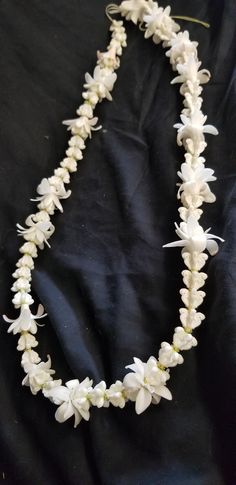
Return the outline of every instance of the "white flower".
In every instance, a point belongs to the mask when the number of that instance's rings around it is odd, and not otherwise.
[[[178,130],[177,139],[177,144],[181,147],[183,143],[185,148],[191,153],[197,156],[205,149],[206,145],[205,140],[204,133],[208,133],[214,135],[218,135],[218,130],[214,126],[210,125],[204,125],[207,118],[201,111],[196,109],[189,117],[183,114],[180,115],[182,123],[178,123],[173,126]]]
[[[174,334],[173,341],[174,346],[183,351],[184,350],[188,350],[192,348],[193,347],[197,346],[197,342],[196,338],[189,333],[186,332],[183,327],[176,327],[175,330]]]
[[[24,278],[28,280],[29,281],[31,281],[31,272],[29,267],[27,266],[20,266],[12,275],[13,277],[17,279],[20,278]]]
[[[192,309],[180,308],[179,313],[180,311],[180,318],[182,325],[186,328],[194,329],[194,328],[198,327],[205,318],[204,314],[200,312],[197,312],[196,309]]]
[[[218,244],[212,239],[218,239],[223,242],[225,240],[208,232],[212,228],[208,228],[205,232],[198,222],[195,216],[189,216],[187,222],[181,222],[179,227],[176,222],[175,224],[176,228],[175,232],[180,238],[180,240],[165,245],[162,247],[183,247],[189,252],[203,252],[206,248],[213,257],[218,251]]]
[[[93,405],[99,407],[108,407],[110,403],[117,407],[123,408],[125,406],[126,398],[124,394],[125,389],[123,383],[118,380],[113,384],[107,390],[105,381],[102,381],[93,388],[91,390],[88,397]]]
[[[122,55],[122,51],[123,51],[121,44],[117,39],[113,38],[112,38],[110,42],[109,47],[113,49],[114,48],[115,50],[117,55],[120,56]],[[92,95],[92,92],[88,91],[88,95],[90,92]],[[99,101],[99,97],[97,101],[97,102]]]
[[[186,88],[183,93],[184,97],[183,103],[185,108],[182,110],[182,114],[188,117],[191,117],[195,110],[200,111],[202,106],[203,100],[203,98],[199,96],[198,89],[202,88],[198,88],[195,93],[195,91],[196,90],[192,89],[192,85],[189,83],[187,88],[191,88],[189,92]]]
[[[83,138],[77,134],[77,135],[71,137],[68,143],[69,143],[69,147],[66,152],[66,154],[70,159],[72,158],[77,160],[81,160],[83,157],[82,150],[85,148],[85,144]],[[76,128],[73,128],[73,131],[76,131]],[[87,137],[87,133],[86,136],[84,137]]]
[[[13,298],[12,301],[15,307],[18,308],[22,306],[23,305],[27,305],[29,306],[33,304],[34,302],[34,301],[31,295],[25,292],[21,291],[17,293],[16,293]]]
[[[204,157],[202,156],[197,156],[190,153],[186,153],[184,154],[185,162],[189,165],[194,169],[200,166],[203,167],[206,161]]]
[[[73,119],[62,121],[63,124],[68,126],[67,130],[71,130],[72,133],[81,137],[85,139],[89,136],[90,139],[91,137],[91,131],[96,131],[100,129],[101,129],[101,125],[95,127],[96,124],[98,120],[97,116],[91,119],[90,119],[84,116],[79,116],[81,117]],[[70,158],[71,155],[69,151],[68,153],[68,149],[66,153]],[[79,150],[78,153],[76,152],[78,154],[79,154]]]
[[[211,76],[209,71],[206,69],[201,69],[199,72],[199,67],[201,66],[201,62],[197,60],[195,54],[188,56],[184,63],[178,63],[176,66],[177,71],[179,72],[179,76],[175,77],[171,82],[171,84],[179,83],[183,84],[189,82],[190,82],[194,85],[195,83],[204,84],[209,81]]]
[[[41,210],[32,215],[34,222],[46,222],[50,221],[50,217],[46,210]],[[47,180],[54,179],[60,180],[58,181],[61,183],[62,183],[61,180],[57,177],[51,177],[51,178]]]
[[[65,187],[63,182],[61,178],[55,174],[47,179],[46,179],[50,185],[51,186],[53,186],[58,191],[65,191]],[[50,218],[47,212],[48,211],[43,210],[42,213],[46,215],[45,220],[50,220]],[[40,214],[40,213],[41,212],[37,213]]]
[[[105,68],[116,69],[119,67],[120,63],[120,61],[118,57],[117,57],[115,45],[108,50],[109,51],[103,52],[97,51],[98,64],[101,68]]]
[[[172,345],[171,345],[167,342],[161,342],[161,347],[159,351],[159,362],[165,367],[173,367],[179,364],[182,364],[184,360],[182,356],[174,349]]]
[[[88,118],[93,118],[93,110],[92,106],[88,103],[83,103],[85,104],[80,105],[76,112],[79,116],[84,116]]]
[[[16,319],[10,319],[5,315],[3,315],[4,320],[7,322],[12,323],[8,329],[8,333],[13,332],[13,334],[16,334],[22,332],[29,332],[33,334],[36,334],[37,330],[37,325],[36,320],[40,319],[46,316],[48,314],[44,313],[44,307],[40,304],[38,307],[37,313],[35,315],[31,313],[30,309],[29,309],[28,305],[22,305],[20,313],[20,316]]]
[[[197,60],[197,50],[198,42],[192,41],[189,38],[189,31],[183,31],[185,32],[180,32],[174,36],[173,36],[166,42],[163,43],[164,47],[170,47],[170,49],[166,52],[166,56],[170,58],[170,63],[175,71],[177,64],[184,64],[189,57],[191,56]]]
[[[51,380],[46,382],[43,387],[42,391],[44,395],[46,394],[46,392],[58,387],[62,385],[62,380],[60,379],[53,379]],[[50,402],[54,402],[53,400],[49,398],[52,401]],[[47,397],[49,397],[48,396],[44,396]]]
[[[180,290],[181,298],[186,307],[192,308],[196,308],[201,305],[205,296],[205,292],[201,291],[197,291],[197,290],[193,288],[189,290],[185,288],[184,288]]]
[[[91,390],[89,393],[89,400],[91,401],[92,405],[96,406],[99,408],[104,407],[108,407],[109,405],[109,401],[106,394],[106,385],[105,381],[101,381],[101,382],[97,384],[94,388],[91,388]]]
[[[81,382],[76,379],[66,382],[66,386],[60,386],[52,387],[51,389],[47,387],[43,389],[43,393],[45,397],[49,398],[54,404],[59,405],[59,407],[56,412],[55,415],[56,420],[61,423],[65,421],[74,415],[74,427],[76,427],[80,422],[82,418],[88,421],[90,416],[89,410],[90,406],[90,402],[88,398],[91,388],[93,381],[87,377]]]
[[[54,170],[54,172],[55,176],[61,178],[62,182],[65,183],[69,183],[70,181],[70,175],[68,169],[61,167],[60,167]]]
[[[125,32],[124,24],[122,20],[116,20],[114,18],[110,26],[109,30],[112,32]]]
[[[193,215],[195,216],[197,220],[199,220],[203,212],[201,209],[197,209],[192,206],[187,208],[185,207],[180,207],[178,208],[179,214],[181,219],[186,222],[189,216]]]
[[[96,93],[100,99],[106,98],[111,101],[112,97],[110,93],[113,89],[114,84],[117,78],[117,74],[113,72],[107,68],[102,68],[98,65],[94,68],[93,77],[88,73],[85,74],[85,79],[86,83],[84,85],[85,88]]]
[[[83,157],[81,149],[76,146],[68,146],[70,147],[66,150],[66,154],[70,159],[71,157],[78,161],[79,159],[80,161]],[[87,135],[87,133],[85,136],[86,139]]]
[[[183,193],[181,199],[183,203],[186,203],[187,205],[197,207],[202,204],[203,201],[208,202],[214,202],[216,199],[214,195],[210,190],[208,183],[217,179],[213,175],[214,171],[201,165],[194,169],[187,163],[183,163],[181,166],[181,171],[177,172],[179,176],[183,182],[180,186],[177,196],[179,198],[182,191]]]
[[[85,145],[84,141],[82,137],[78,135],[75,135],[70,138],[69,142],[68,142],[70,147],[76,147],[76,148],[81,150],[85,149]],[[81,155],[82,157],[82,153],[81,151]]]
[[[137,25],[138,21],[142,22],[143,20],[143,15],[149,11],[148,8],[148,3],[150,3],[151,2],[146,2],[146,0],[124,0],[119,6],[119,10],[122,16],[126,18],[126,20],[130,20]]]
[[[38,186],[37,188],[37,192],[40,196],[35,199],[30,199],[33,201],[42,201],[38,206],[39,208],[44,209],[51,214],[53,214],[55,208],[56,208],[63,212],[63,208],[59,200],[60,199],[67,199],[71,195],[71,191],[66,191],[62,180],[57,184],[55,185],[52,180],[50,184],[50,179],[44,178]],[[50,227],[52,226],[47,226]]]
[[[119,31],[114,31],[113,33],[112,40],[118,41],[117,42],[121,47],[125,47],[127,46],[126,39],[127,41],[127,36],[125,32]],[[105,66],[105,68],[112,69],[112,70],[117,68],[119,65],[119,58],[116,60],[118,61],[116,67],[113,67]],[[113,48],[117,50],[113,43],[113,45],[108,46],[111,47],[113,50]],[[118,52],[117,53],[118,55]]]
[[[184,283],[188,288],[191,288],[197,290],[202,287],[205,283],[205,281],[207,278],[207,274],[203,272],[184,270],[183,270],[181,274],[182,274]]]
[[[26,266],[31,270],[35,269],[34,268],[34,263],[33,259],[29,254],[25,254],[24,256],[19,259],[16,265],[19,268]]]
[[[126,399],[124,394],[125,388],[122,382],[118,380],[113,384],[111,385],[109,389],[107,389],[106,394],[110,402],[113,406],[123,408],[125,405]]]
[[[28,279],[22,278],[18,278],[14,283],[11,289],[11,290],[15,292],[22,291],[28,293],[26,292],[30,292],[31,286]]]
[[[29,364],[36,364],[40,362],[41,360],[38,354],[38,353],[31,349],[28,349],[23,352],[21,360],[21,366],[25,369],[26,367],[27,369]]]
[[[34,242],[28,242],[26,243],[25,243],[20,247],[19,251],[25,255],[28,255],[32,257],[32,258],[36,258],[38,254],[37,252],[37,248]]]
[[[68,171],[72,173],[77,171],[77,163],[75,159],[71,157],[66,157],[68,158],[64,158],[60,163],[60,166],[64,168],[68,169]]]
[[[205,264],[209,256],[205,253],[199,253],[199,251],[188,252],[184,249],[181,255],[184,260],[184,262],[188,269],[192,271],[200,271]]]
[[[35,395],[38,391],[42,389],[47,382],[52,380],[51,375],[55,373],[55,371],[51,369],[51,360],[49,354],[47,363],[42,361],[37,364],[29,362],[24,364],[24,369],[27,374],[23,380],[22,384],[30,387],[31,392]]]
[[[127,45],[127,37],[124,25],[123,26],[123,21],[119,21],[113,20],[113,21],[110,26],[110,29],[109,29],[112,33],[112,38],[110,43],[108,47],[109,50],[114,48],[116,52],[117,56],[122,54],[122,47],[126,47]],[[117,59],[118,65],[113,68],[115,69],[120,66],[119,65],[119,59]]]
[[[170,16],[171,7],[167,6],[164,10],[162,7],[158,7],[158,4],[154,3],[151,13],[147,15],[144,15],[143,20],[146,24],[146,29],[144,37],[147,38],[153,36],[153,41],[157,44],[164,40],[169,40],[171,37],[173,32],[177,32],[180,28],[172,19]]]
[[[98,102],[99,101],[99,97],[97,93],[94,91],[87,91],[82,93],[82,97],[94,108]],[[115,40],[114,42],[116,42]]]
[[[34,347],[38,346],[38,342],[35,337],[35,336],[25,331],[23,331],[18,341],[17,349],[18,351],[29,350]]]
[[[136,401],[135,408],[137,414],[141,413],[152,403],[158,403],[161,397],[171,400],[172,398],[170,391],[166,388],[165,384],[169,377],[169,373],[158,368],[158,362],[154,357],[150,357],[147,363],[142,362],[139,358],[134,357],[134,363],[125,367],[132,370],[133,372],[127,374],[124,378],[123,384],[124,384],[126,394],[131,400]]]
[[[28,228],[24,228],[19,224],[17,224],[18,230],[17,229],[18,234],[24,237],[28,241],[34,242],[40,249],[44,249],[44,242],[50,247],[49,243],[48,243],[47,239],[51,237],[55,229],[52,223],[48,220],[42,220],[35,223],[35,214],[30,214],[27,218],[25,222]]]

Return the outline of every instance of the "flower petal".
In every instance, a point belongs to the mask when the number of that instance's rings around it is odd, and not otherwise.
[[[212,240],[213,239],[208,239],[207,242],[207,246],[206,244],[207,249],[212,257],[213,256],[218,253],[219,247],[216,241]]]
[[[49,398],[53,403],[57,405],[61,405],[64,402],[68,402],[69,400],[69,390],[67,387],[60,385],[60,386],[52,388],[53,389],[43,389],[43,393],[45,397]]]
[[[218,135],[219,133],[217,129],[217,128],[212,125],[204,125],[203,128],[203,132],[206,133],[214,135]]]
[[[140,414],[147,409],[147,407],[151,404],[152,398],[152,396],[149,391],[142,387],[139,391],[136,400],[135,409],[137,414]]]
[[[141,381],[140,377],[138,374],[134,373],[129,373],[125,375],[124,380],[124,386],[131,389],[136,389],[140,387]]]
[[[74,428],[76,428],[82,419],[82,417],[78,410],[76,409],[74,409],[74,417],[75,415],[74,422]]]
[[[168,247],[182,247],[186,245],[187,241],[185,240],[180,240],[170,243],[166,244],[162,246],[163,248]]]
[[[135,357],[134,358],[134,362],[136,363],[125,366],[125,368],[128,368],[134,371],[134,372],[138,372],[141,376],[144,376],[144,363],[139,358]]]
[[[157,388],[156,394],[166,399],[171,400],[172,400],[172,395],[168,388],[165,386],[161,386]]]
[[[78,384],[79,386],[79,380],[77,379],[74,379],[70,380],[65,383],[68,388],[71,389],[75,388]]]
[[[14,319],[10,319],[5,315],[3,315],[4,322],[5,321],[8,323],[12,323],[16,321]]]
[[[60,423],[64,422],[65,421],[71,417],[74,413],[73,407],[71,403],[64,402],[64,403],[60,405],[55,414],[55,419]]]

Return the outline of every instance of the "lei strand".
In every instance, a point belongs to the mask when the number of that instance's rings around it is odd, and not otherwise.
[[[12,301],[15,308],[21,310],[17,319],[10,319],[4,315],[4,320],[10,324],[8,331],[19,335],[17,350],[22,352],[21,365],[25,373],[22,384],[28,386],[34,395],[40,391],[57,406],[55,417],[58,422],[63,422],[73,416],[75,428],[82,419],[89,420],[91,406],[104,407],[111,405],[121,408],[129,401],[134,401],[136,413],[141,414],[151,403],[156,404],[163,398],[171,401],[172,395],[166,384],[170,377],[170,368],[184,362],[181,352],[196,346],[198,341],[192,334],[193,330],[201,324],[205,317],[198,309],[206,295],[202,288],[208,275],[201,271],[208,258],[206,250],[212,255],[217,253],[218,245],[215,239],[224,240],[203,229],[199,222],[202,212],[201,206],[205,202],[212,203],[217,199],[211,191],[208,183],[216,180],[213,169],[205,168],[205,158],[201,155],[207,145],[205,138],[206,132],[217,136],[218,132],[214,126],[205,124],[207,117],[201,112],[202,100],[202,85],[210,80],[210,71],[200,68],[202,63],[198,60],[197,43],[190,40],[188,31],[180,32],[180,28],[170,15],[171,7],[162,8],[152,0],[126,0],[118,6],[113,4],[107,7],[106,14],[117,13],[136,24],[143,30],[145,39],[151,38],[156,45],[162,43],[173,70],[178,72],[171,84],[179,83],[184,106],[180,116],[181,122],[174,125],[177,130],[177,144],[185,149],[185,160],[177,173],[180,180],[177,197],[182,204],[179,208],[180,224],[175,223],[178,240],[164,245],[163,247],[182,247],[181,255],[186,268],[182,272],[184,288],[180,289],[182,305],[179,311],[181,324],[175,328],[172,343],[162,342],[157,359],[153,355],[145,362],[134,356],[134,363],[126,366],[131,372],[127,373],[122,381],[118,380],[108,387],[103,380],[94,386],[91,378],[87,377],[81,382],[77,379],[68,380],[64,386],[61,379],[54,379],[55,372],[51,367],[51,357],[45,363],[34,349],[39,345],[36,336],[40,319],[47,316],[41,303],[36,313],[32,313],[30,308],[34,301],[30,292],[31,273],[34,268],[34,260],[38,255],[38,249],[43,249],[56,229],[50,220],[56,209],[63,213],[62,200],[68,198],[72,193],[64,187],[70,182],[70,175],[77,171],[77,161],[82,160],[85,141],[92,137],[92,132],[101,129],[97,124],[98,118],[93,116],[94,109],[103,99],[112,100],[111,92],[117,77],[116,71],[120,64],[120,57],[126,44],[126,35],[123,21],[111,19],[111,40],[105,52],[97,51],[97,62],[93,74],[86,73],[83,94],[83,102],[76,111],[77,117],[63,122],[72,135],[69,140],[66,155],[51,177],[43,179],[36,189],[38,195],[36,199],[38,211],[28,216],[25,222],[26,228],[17,223],[18,233],[26,241],[19,249],[21,256],[16,264],[17,268],[13,274],[15,281],[11,289],[15,293]]]

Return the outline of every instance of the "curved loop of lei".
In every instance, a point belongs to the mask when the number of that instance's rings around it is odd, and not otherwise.
[[[86,73],[82,103],[76,111],[78,117],[63,122],[72,135],[64,158],[51,177],[43,179],[37,188],[38,212],[28,216],[25,222],[26,227],[17,224],[19,235],[25,239],[25,243],[19,249],[21,256],[16,265],[17,269],[13,274],[15,281],[11,289],[15,294],[12,300],[14,307],[21,310],[17,319],[3,318],[11,324],[7,331],[16,334],[20,334],[17,349],[23,352],[21,362],[26,375],[21,384],[29,386],[32,393],[36,394],[40,391],[58,407],[55,415],[57,422],[63,422],[73,416],[75,428],[82,419],[89,420],[91,406],[102,407],[114,406],[123,408],[128,400],[134,401],[136,413],[141,414],[151,403],[158,404],[162,397],[171,401],[172,395],[166,384],[170,377],[170,368],[184,362],[181,352],[196,346],[198,341],[192,334],[193,330],[201,324],[205,317],[198,309],[206,295],[202,288],[208,275],[201,271],[208,258],[206,250],[213,256],[218,250],[216,239],[224,240],[209,233],[209,229],[204,231],[199,222],[202,212],[201,206],[205,202],[211,203],[215,201],[215,195],[210,191],[209,182],[215,181],[214,170],[205,167],[205,158],[201,155],[206,147],[205,134],[210,133],[214,135],[218,133],[215,127],[205,124],[207,117],[201,112],[202,100],[202,85],[210,80],[210,71],[201,68],[197,51],[198,43],[190,40],[188,31],[180,32],[180,26],[171,18],[169,6],[164,9],[152,0],[125,0],[118,6],[113,6],[113,12],[118,12],[126,19],[142,26],[145,39],[152,38],[155,44],[162,43],[163,47],[168,49],[166,54],[176,75],[171,84],[179,84],[184,106],[180,116],[181,122],[174,125],[177,130],[177,144],[185,148],[185,159],[177,173],[180,180],[177,196],[181,203],[179,214],[182,220],[179,225],[175,223],[178,240],[167,244],[163,247],[182,247],[181,254],[186,268],[182,272],[184,287],[180,291],[182,303],[180,310],[180,324],[175,328],[172,343],[162,342],[157,359],[153,355],[145,362],[134,356],[134,363],[126,366],[129,371],[122,381],[118,380],[109,387],[102,381],[93,386],[93,381],[87,377],[81,382],[77,379],[70,380],[63,385],[61,379],[54,379],[55,372],[51,367],[51,357],[44,363],[34,349],[38,344],[36,337],[40,319],[45,317],[43,306],[39,305],[36,315],[31,312],[30,307],[34,302],[30,293],[31,272],[34,268],[34,260],[38,254],[38,249],[44,248],[55,229],[50,217],[57,210],[63,212],[62,201],[71,195],[71,191],[64,188],[70,181],[70,175],[77,171],[77,161],[82,159],[86,140],[91,138],[93,132],[102,128],[97,125],[98,118],[93,116],[94,107],[104,99],[112,100],[111,92],[117,77],[115,71],[119,67],[122,51],[126,44],[126,35],[123,21],[111,20],[111,39],[106,52],[97,51],[97,63],[92,75]]]

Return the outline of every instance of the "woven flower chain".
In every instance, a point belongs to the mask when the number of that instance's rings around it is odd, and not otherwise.
[[[170,15],[170,6],[164,9],[152,0],[128,0],[122,2],[119,6],[111,5],[110,12],[119,13],[126,19],[142,26],[145,38],[152,38],[155,44],[162,43],[173,69],[177,74],[170,84],[179,83],[184,107],[180,116],[181,122],[174,125],[177,130],[177,144],[185,149],[185,159],[178,174],[180,181],[177,196],[181,203],[179,214],[182,220],[179,225],[175,223],[178,240],[162,247],[182,247],[181,254],[186,268],[182,272],[184,287],[180,290],[182,305],[179,311],[181,324],[175,328],[172,343],[162,342],[157,359],[153,355],[145,362],[134,356],[134,363],[126,366],[129,371],[122,381],[118,380],[108,388],[104,380],[93,386],[93,381],[87,376],[82,382],[75,378],[63,384],[61,379],[54,379],[55,372],[51,367],[51,359],[48,354],[46,362],[41,360],[39,355],[34,349],[38,344],[36,337],[39,320],[46,316],[43,306],[39,305],[37,313],[33,314],[30,308],[34,301],[30,293],[31,272],[34,268],[34,260],[38,254],[38,249],[44,249],[55,230],[50,218],[56,210],[63,212],[62,201],[71,195],[71,191],[64,188],[70,181],[70,175],[77,171],[77,162],[82,159],[86,141],[91,137],[93,131],[99,130],[102,126],[97,126],[98,118],[93,116],[94,109],[103,99],[112,100],[111,93],[117,77],[115,70],[119,67],[122,51],[126,44],[126,35],[122,20],[111,20],[111,39],[106,52],[97,51],[97,62],[92,76],[86,72],[82,103],[76,111],[78,117],[63,122],[72,134],[65,157],[51,177],[43,179],[37,188],[37,212],[28,216],[25,222],[26,227],[17,224],[18,232],[26,241],[19,249],[21,256],[16,265],[17,269],[13,274],[15,281],[11,289],[15,294],[12,300],[14,307],[21,310],[17,319],[3,318],[11,324],[7,331],[19,335],[17,350],[22,352],[21,364],[26,374],[21,384],[28,386],[34,395],[40,391],[57,406],[55,417],[58,422],[63,422],[73,416],[75,428],[82,419],[89,420],[91,406],[104,407],[111,405],[121,408],[129,401],[134,401],[136,413],[141,414],[151,403],[158,404],[162,397],[171,401],[172,395],[166,384],[170,377],[170,368],[184,362],[181,352],[196,346],[198,341],[192,334],[194,329],[199,326],[206,316],[197,310],[206,295],[202,288],[208,275],[201,271],[208,258],[206,250],[212,255],[217,253],[218,245],[215,239],[225,240],[209,233],[209,228],[205,232],[199,222],[202,212],[201,206],[205,202],[211,203],[216,200],[207,183],[215,181],[214,170],[205,167],[205,158],[201,155],[207,145],[204,133],[218,134],[216,127],[205,124],[207,117],[201,112],[202,100],[202,85],[210,80],[210,71],[201,68],[197,51],[198,43],[190,40],[188,31],[180,32],[180,28]]]

